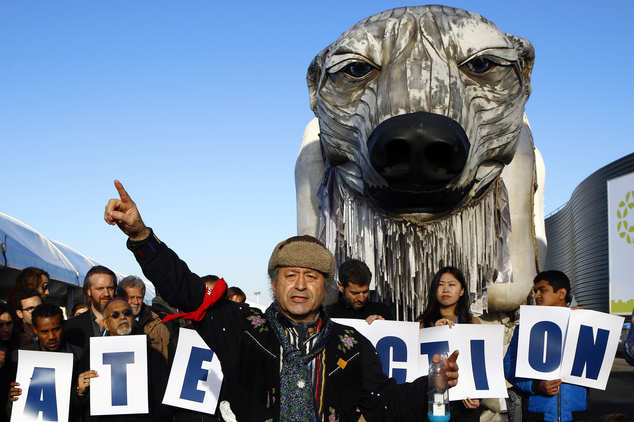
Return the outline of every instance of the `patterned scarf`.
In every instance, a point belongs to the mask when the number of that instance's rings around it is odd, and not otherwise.
[[[332,323],[328,317],[324,318],[325,326],[321,327],[318,337],[313,348],[305,355],[299,350],[291,345],[287,333],[278,318],[285,318],[274,302],[266,311],[267,318],[282,345],[284,356],[280,378],[280,422],[317,422],[319,418],[315,405],[311,373],[309,366],[310,362],[322,351],[330,339],[332,328]],[[298,328],[298,332],[302,333],[307,330],[306,322],[298,324],[288,321]],[[298,344],[302,347],[302,341]]]

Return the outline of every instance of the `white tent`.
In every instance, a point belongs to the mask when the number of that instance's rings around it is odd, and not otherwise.
[[[0,271],[8,268],[19,271],[27,267],[38,267],[49,273],[51,280],[57,281],[73,288],[81,288],[86,274],[94,265],[104,265],[95,260],[87,257],[60,242],[49,240],[32,228],[18,220],[0,212],[0,245],[2,249],[2,257],[0,257]],[[145,280],[147,290],[145,301],[150,303],[155,294],[154,286]],[[115,271],[119,281],[126,276]],[[10,289],[12,286],[5,286],[5,290]]]
[[[0,213],[0,240],[3,252],[4,262],[4,266],[18,270],[31,266],[43,269],[49,273],[51,279],[78,287],[82,286],[83,278],[80,282],[80,274],[70,261],[55,244],[27,225],[5,214]]]

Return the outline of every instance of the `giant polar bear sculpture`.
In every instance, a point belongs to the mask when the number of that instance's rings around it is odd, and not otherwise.
[[[396,306],[401,319],[413,319],[423,310],[429,281],[439,268],[448,264],[462,268],[469,283],[473,310],[477,313],[515,309],[526,299],[546,248],[543,223],[543,197],[537,175],[543,176],[541,157],[534,147],[523,107],[530,94],[530,77],[534,59],[533,47],[527,40],[504,33],[480,15],[441,5],[392,9],[359,22],[314,58],[307,75],[311,106],[317,119],[308,125],[295,169],[299,234],[311,234],[321,239],[341,263],[349,257],[362,259],[373,269],[376,291]]]

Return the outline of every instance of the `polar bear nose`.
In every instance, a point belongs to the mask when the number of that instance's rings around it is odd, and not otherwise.
[[[379,124],[372,132],[367,142],[371,164],[392,188],[414,191],[436,189],[441,188],[461,173],[465,167],[470,146],[467,135],[459,123],[446,116],[425,112],[417,112],[393,117]]]

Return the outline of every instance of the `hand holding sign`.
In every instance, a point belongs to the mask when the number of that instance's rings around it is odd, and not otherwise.
[[[11,388],[9,393],[10,401],[17,401],[21,395],[22,393],[22,389],[18,387],[21,385],[17,382],[13,382],[10,384]]]
[[[463,400],[462,401],[464,405],[467,409],[475,409],[479,407],[481,400],[477,399],[473,399],[467,398]]]
[[[90,378],[94,378],[99,376],[96,370],[89,370],[79,375],[78,381],[77,394],[81,396],[84,396],[90,386]]]
[[[538,389],[540,393],[546,395],[553,396],[559,393],[562,382],[559,378],[558,380],[544,381],[540,381]]]

